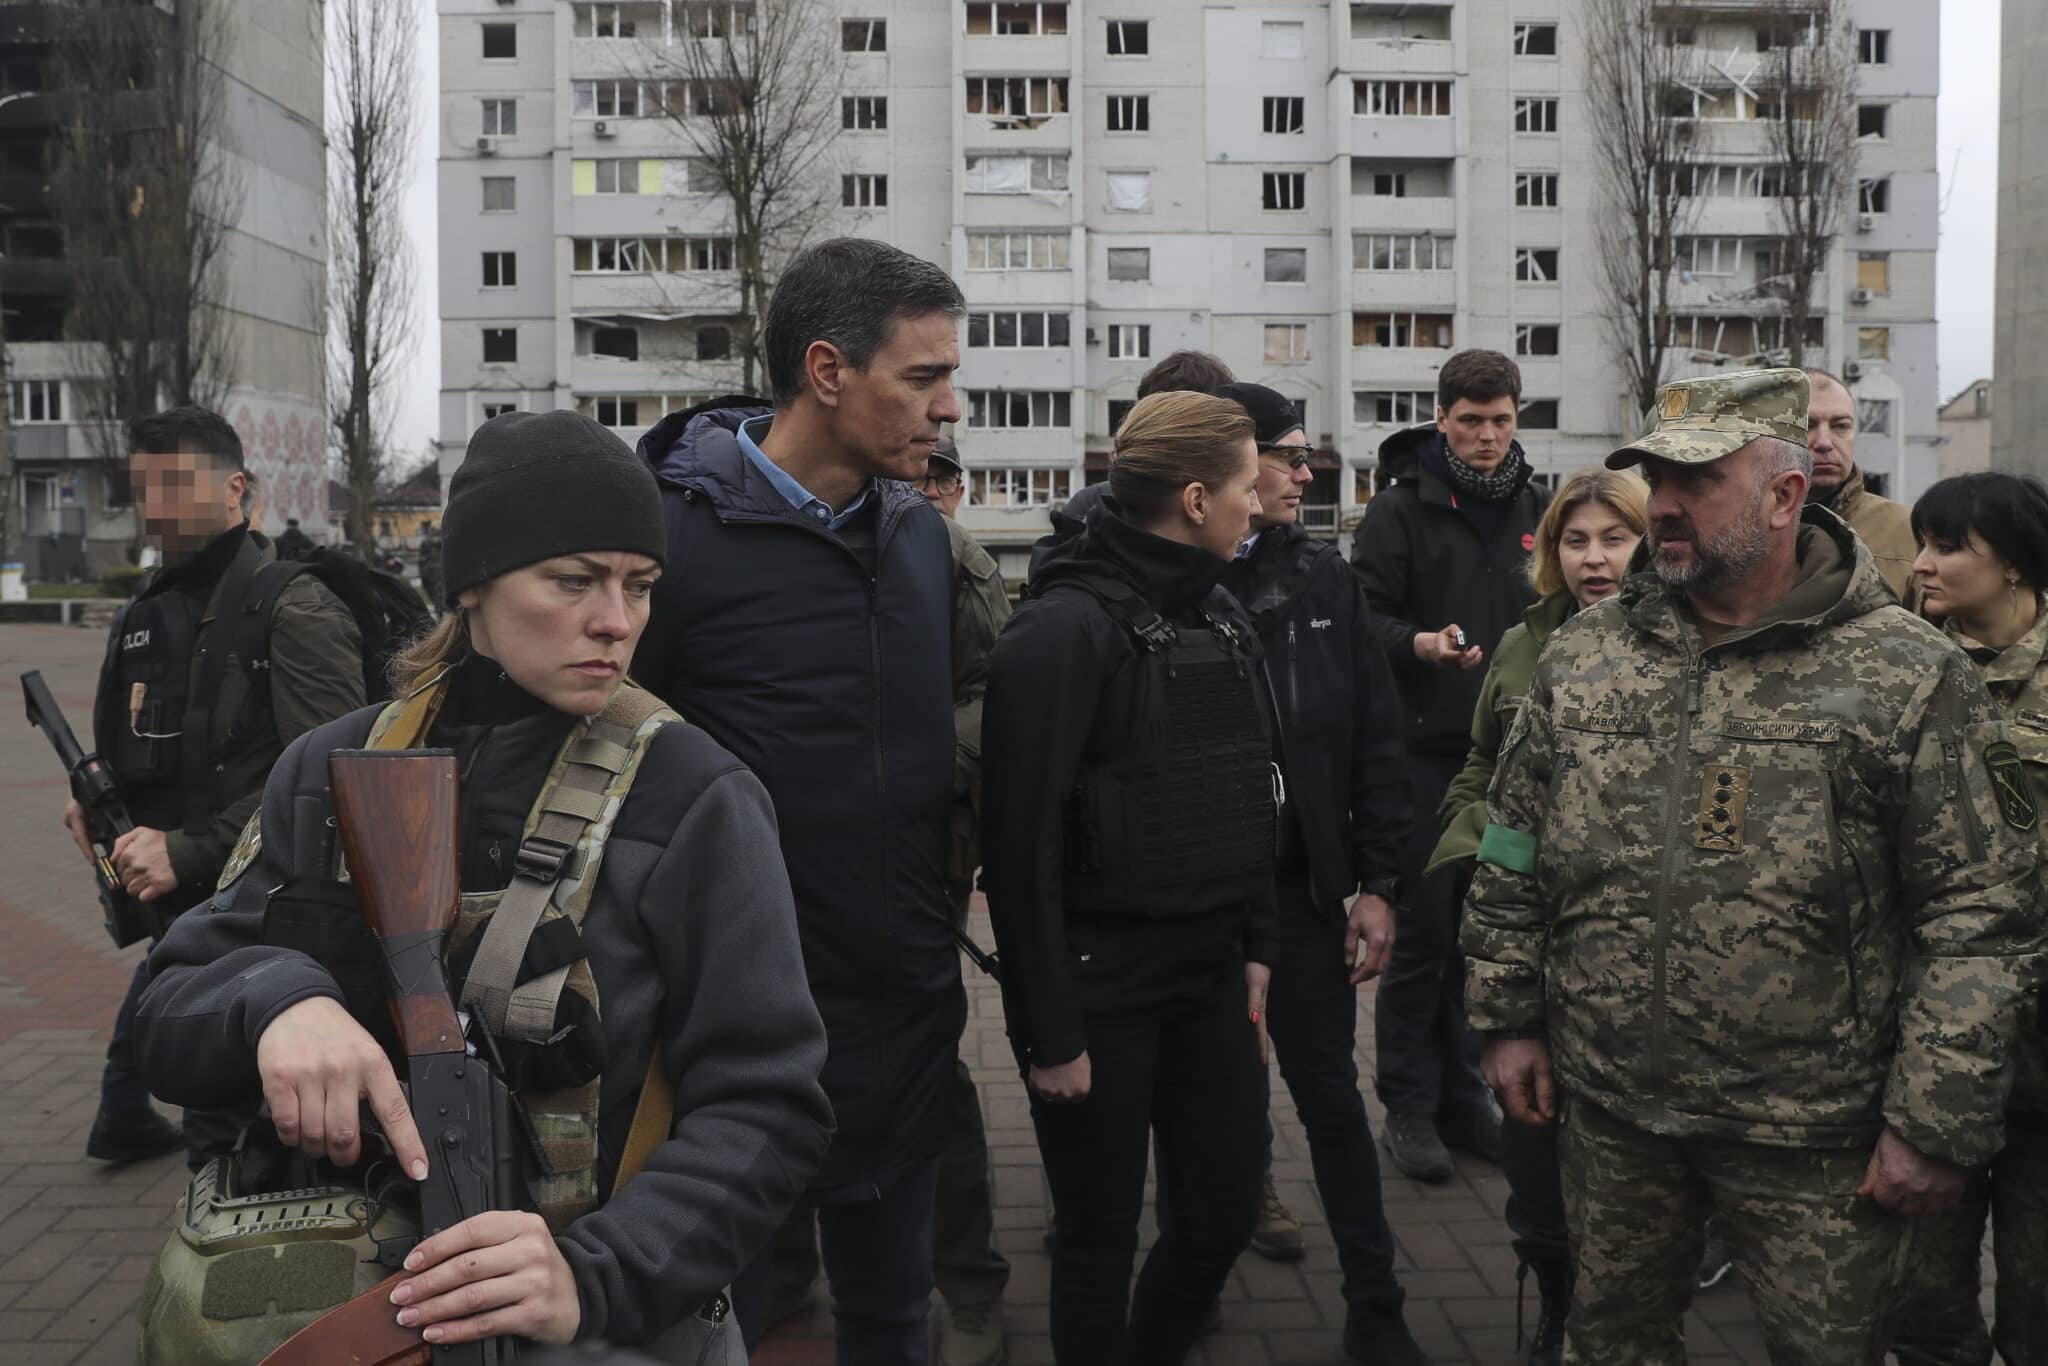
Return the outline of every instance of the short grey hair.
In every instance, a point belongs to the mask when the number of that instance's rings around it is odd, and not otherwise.
[[[1762,435],[1752,439],[1746,446],[1758,451],[1758,487],[1787,472],[1796,471],[1811,481],[1813,465],[1810,450],[1805,445],[1791,442],[1775,436]]]

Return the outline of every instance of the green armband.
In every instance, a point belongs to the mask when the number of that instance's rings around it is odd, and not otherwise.
[[[1532,834],[1490,823],[1485,828],[1478,850],[1478,862],[1492,864],[1509,871],[1527,876],[1535,874],[1537,842]]]

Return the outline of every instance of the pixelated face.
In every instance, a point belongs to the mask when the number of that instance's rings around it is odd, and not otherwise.
[[[129,468],[132,496],[142,515],[145,534],[170,554],[195,548],[245,520],[241,504],[247,478],[239,472],[223,474],[207,455],[182,452],[135,452],[130,455]]]
[[[1259,446],[1257,491],[1260,511],[1253,524],[1254,530],[1294,524],[1298,518],[1304,490],[1314,477],[1307,463],[1309,441],[1304,432],[1297,430],[1272,443]]]
[[[1847,480],[1854,466],[1857,429],[1857,414],[1855,400],[1848,390],[1828,379],[1813,377],[1809,397],[1807,445],[1813,461],[1813,473],[1809,488],[1809,499],[1823,501],[1833,496]]]
[[[459,605],[467,611],[472,642],[478,652],[495,661],[513,683],[559,712],[586,716],[600,713],[624,677],[648,617],[652,587],[661,570],[651,558],[625,552],[591,552],[552,558],[504,574],[458,596]]]
[[[941,436],[942,424],[960,421],[962,411],[951,380],[960,363],[957,329],[953,316],[942,311],[895,320],[888,337],[863,372],[842,364],[836,367],[837,384],[833,412],[833,431],[848,450],[855,453],[869,475],[914,482],[922,476]]]
[[[1492,472],[1505,458],[1515,437],[1518,424],[1517,400],[1508,395],[1483,403],[1461,398],[1455,401],[1449,410],[1437,409],[1437,427],[1445,436],[1452,455],[1461,462],[1482,474]]]

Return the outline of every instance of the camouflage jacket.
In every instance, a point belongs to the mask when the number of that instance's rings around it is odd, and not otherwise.
[[[1490,1033],[1546,1033],[1566,1089],[1655,1132],[1818,1148],[1867,1145],[1886,1123],[1924,1153],[1979,1164],[2000,1147],[2014,1012],[2038,971],[2044,935],[2035,897],[2035,818],[1996,707],[1959,649],[1895,603],[1869,554],[1833,513],[1807,508],[1799,540],[1801,579],[1777,612],[1710,645],[1639,555],[1621,593],[1561,625],[1543,654],[1500,758],[1463,935],[1472,1023]]]
[[[2048,812],[2048,600],[2042,601],[2033,630],[2003,651],[1989,649],[1951,629],[1950,635],[1979,666],[1980,675],[2003,714],[2010,737],[2019,754],[2038,809]],[[2048,1027],[2040,1017],[2042,1001],[2037,994],[2016,1036],[2012,1108],[2037,1115],[2048,1112]],[[2044,822],[2042,852],[2048,858],[2048,822]]]

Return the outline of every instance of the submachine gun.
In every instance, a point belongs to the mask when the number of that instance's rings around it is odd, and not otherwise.
[[[417,1186],[423,1238],[491,1209],[522,1209],[526,1202],[512,1098],[496,1066],[469,1053],[446,975],[445,941],[459,906],[456,756],[445,750],[338,750],[329,757],[329,783],[358,908],[379,944],[415,1122],[428,1152],[429,1176]],[[427,1344],[417,1328],[398,1327],[388,1298],[403,1272],[323,1315],[268,1354],[263,1366],[329,1366],[337,1361],[379,1366],[493,1366],[513,1360],[517,1347],[504,1337],[450,1347]],[[398,1266],[412,1245],[380,1246],[380,1261]]]
[[[153,909],[127,894],[110,859],[115,841],[135,828],[112,769],[98,754],[84,751],[38,670],[20,675],[29,723],[46,734],[66,772],[72,794],[83,809],[94,854],[94,863],[105,928],[117,949],[162,933],[163,921]]]

